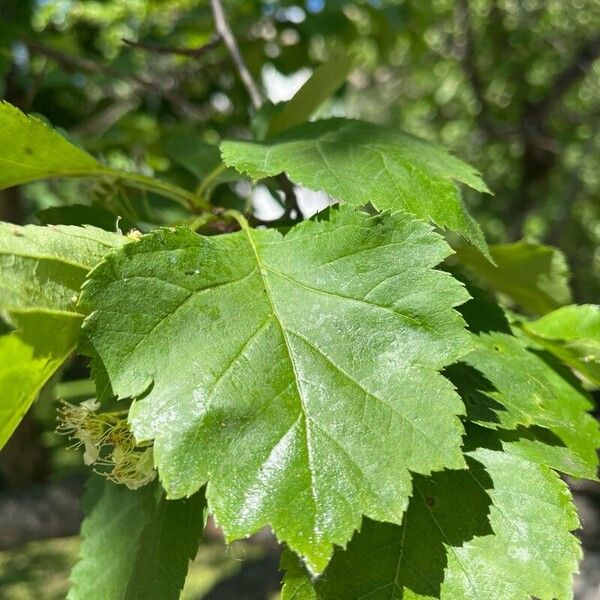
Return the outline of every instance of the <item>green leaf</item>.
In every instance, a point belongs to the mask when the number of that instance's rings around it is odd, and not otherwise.
[[[284,236],[276,230],[251,230],[245,224],[242,232],[214,237],[201,237],[184,228],[160,230],[110,256],[91,275],[81,298],[86,310],[94,310],[84,325],[93,353],[103,365],[117,396],[146,397],[134,403],[129,416],[137,439],[155,439],[155,458],[164,487],[172,498],[189,495],[208,482],[208,504],[229,539],[245,536],[268,524],[318,571],[326,566],[334,544],[345,544],[363,515],[400,523],[410,491],[410,471],[424,473],[444,467],[461,467],[459,407],[453,387],[437,371],[471,349],[462,320],[452,308],[467,299],[465,289],[448,274],[432,269],[451,251],[442,238],[423,223],[402,213],[373,216],[344,208],[298,225]]]
[[[189,560],[195,558],[204,523],[203,513],[205,504],[203,493],[199,493],[188,499],[173,501],[166,500],[160,485],[156,482],[134,491],[95,477],[88,486],[84,500],[87,515],[82,527],[83,540],[80,560],[71,573],[72,587],[68,595],[68,600],[86,600],[93,598],[116,600],[178,600],[187,574]]]
[[[500,599],[527,600],[532,596],[545,600],[571,598],[571,580],[581,554],[578,542],[569,531],[578,527],[577,516],[567,487],[554,472],[547,468],[506,453],[482,449],[472,452],[468,471],[448,471],[433,474],[430,478],[415,477],[413,495],[402,526],[366,521],[345,551],[339,549],[322,576],[313,581],[288,551],[282,564],[291,570],[291,575],[286,575],[282,600],[415,600],[421,598],[496,600]]]
[[[62,136],[40,119],[26,115],[7,102],[0,102],[0,189],[43,179],[73,177],[108,177],[126,181],[132,186],[154,192],[170,198],[188,207],[200,204],[200,200],[190,193],[169,183],[143,175],[124,171],[103,165],[92,156]]]
[[[104,256],[107,252],[126,243],[128,238],[91,227],[59,226],[49,226],[45,227],[30,225],[24,227],[0,222],[0,311],[9,312],[16,309],[38,309],[74,312],[80,288],[87,274]]]
[[[487,427],[506,429],[516,429],[523,426],[519,431],[519,439],[512,444],[513,451],[578,477],[595,479],[598,465],[596,449],[600,446],[600,435],[597,421],[586,412],[592,408],[591,400],[570,374],[557,370],[557,366],[548,362],[549,358],[531,351],[522,340],[505,334],[496,333],[477,336],[477,347],[458,364],[448,368],[445,373],[455,385],[465,402],[468,419]],[[541,437],[552,442],[541,447],[536,441]],[[539,428],[547,430],[545,434]],[[523,428],[534,428],[527,431]]]
[[[522,328],[533,339],[563,362],[579,372],[583,376],[596,386],[600,388],[600,306],[587,304],[567,306],[547,314],[535,321],[525,321],[521,323]]]
[[[568,283],[569,271],[563,254],[558,250],[548,246],[522,242],[488,246],[496,267],[471,248],[464,247],[457,250],[458,259],[466,266],[481,280],[495,291],[505,295],[528,312],[543,314],[570,302],[571,296]]]
[[[263,142],[241,141],[226,141],[221,144],[221,153],[225,163],[255,178],[276,175],[285,171],[292,181],[314,190],[323,190],[333,197],[356,206],[363,206],[369,202],[378,209],[403,209],[425,220],[431,220],[438,226],[458,232],[483,252],[487,254],[487,247],[479,227],[466,211],[456,182],[461,182],[479,191],[489,191],[478,172],[440,147],[406,134],[361,121],[338,119],[329,119],[305,124]]]
[[[490,525],[495,534],[482,537],[475,537],[449,554],[440,598],[476,598],[480,600],[496,600],[500,598],[529,600],[531,596],[545,600],[564,600],[572,598],[572,579],[582,555],[579,542],[570,532],[579,527],[578,517],[567,486],[553,470],[507,453],[481,449],[470,455],[483,464],[494,485],[488,492],[493,504],[490,508]]]
[[[42,121],[34,117],[29,117],[7,102],[0,102],[0,170],[0,189],[36,180],[54,177],[65,177],[95,175],[106,172],[107,168],[100,163],[92,156],[63,137]]]
[[[346,54],[332,59],[318,67],[312,75],[291,99],[271,118],[267,132],[267,136],[273,136],[302,123],[309,120],[312,115],[345,81],[353,66],[353,59]]]
[[[21,227],[0,222],[0,314],[17,328],[16,332],[0,337],[0,395],[3,399],[0,411],[0,447],[6,442],[43,386],[75,349],[83,317],[74,310],[80,288],[87,274],[104,256],[108,251],[124,244],[128,239],[99,229],[67,226],[42,227],[31,225]]]
[[[75,349],[82,320],[79,315],[67,313],[38,312],[30,311],[12,314],[18,330],[0,337],[0,449],[4,446],[38,394],[42,387]]]

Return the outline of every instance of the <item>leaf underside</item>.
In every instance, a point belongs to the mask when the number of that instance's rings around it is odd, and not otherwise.
[[[495,265],[486,260],[478,253],[467,247],[459,248],[457,254],[460,261],[465,265],[480,279],[494,290],[507,296],[527,312],[538,314],[544,314],[572,301],[568,283],[569,271],[564,255],[557,249],[548,246],[520,241],[515,243],[491,245],[489,249]]]
[[[87,273],[110,250],[123,244],[125,238],[98,229],[66,226],[42,227],[30,225],[24,227],[0,222],[0,315],[15,326],[16,331],[0,338],[0,448],[4,445],[43,386],[75,349],[83,317],[75,310],[78,293]]]

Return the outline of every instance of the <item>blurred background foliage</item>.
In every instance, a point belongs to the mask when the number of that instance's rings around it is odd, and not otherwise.
[[[483,171],[496,196],[467,195],[467,200],[491,242],[528,238],[557,245],[565,252],[574,274],[572,282],[577,302],[597,301],[600,289],[600,138],[597,133],[600,122],[600,4],[595,0],[311,0],[303,2],[231,0],[225,4],[245,58],[273,101],[287,99],[318,64],[339,53],[351,53],[359,59],[347,85],[322,112],[355,116],[397,127],[442,143]],[[217,44],[191,57],[153,50],[154,46],[195,49],[213,40],[214,28],[207,0],[2,0],[0,31],[0,86],[3,97],[25,110],[40,113],[108,162],[157,173],[189,186],[204,175],[200,157],[194,174],[183,159],[224,137],[249,135],[248,100],[235,76],[223,47]],[[57,203],[57,195],[73,204],[90,204],[98,196],[125,217],[130,216],[126,195],[73,185],[37,184],[25,189],[22,219],[34,220],[37,211]],[[248,194],[247,185],[219,189],[220,196]]]
[[[320,116],[344,115],[386,124],[441,143],[482,171],[495,196],[491,197],[465,191],[466,201],[491,243],[527,239],[561,247],[571,268],[574,297],[577,302],[598,302],[600,294],[600,6],[599,0],[231,0],[223,2],[248,66],[273,103],[288,99],[320,64],[338,54],[353,54],[357,62],[344,87],[320,110]],[[260,128],[262,114],[254,115],[223,46],[216,39],[208,0],[0,0],[0,96],[26,112],[38,113],[71,138],[110,164],[160,176],[190,189],[205,186],[218,206],[242,206],[266,197],[277,207],[277,197],[263,184],[252,192],[248,183],[217,169],[219,159],[215,146],[224,137],[247,137]],[[36,183],[0,192],[0,219],[14,222],[94,224],[113,230],[118,214],[122,230],[179,220],[183,215],[170,202],[113,185],[74,181]],[[67,385],[44,394],[0,457],[0,489],[15,490],[77,472],[80,457],[64,452],[65,441],[54,434],[53,399],[79,395]],[[0,598],[63,598],[66,583],[63,571],[75,560],[78,542],[69,540],[0,554]],[[240,569],[221,551],[204,548],[190,580],[199,584],[186,597],[200,597],[215,582]],[[64,379],[75,380],[87,376],[86,364],[73,363]],[[65,565],[55,577],[48,574],[50,560]],[[324,201],[318,194],[312,198],[313,207]]]

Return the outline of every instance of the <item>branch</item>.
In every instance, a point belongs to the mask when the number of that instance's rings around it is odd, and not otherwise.
[[[252,104],[255,109],[259,109],[263,103],[263,99],[258,87],[246,65],[238,47],[237,43],[227,20],[220,0],[211,0],[211,6],[217,32],[223,40],[234,63],[241,79],[250,97]]]
[[[199,58],[214,48],[220,43],[222,39],[220,35],[215,35],[209,42],[197,48],[179,48],[171,46],[161,46],[134,41],[126,39],[121,39],[124,43],[131,47],[148,51],[157,54],[171,54],[183,56],[191,58]]]
[[[462,43],[458,44],[458,53],[461,64],[469,82],[475,97],[480,106],[480,110],[478,114],[478,119],[481,126],[488,134],[496,136],[501,134],[498,127],[489,117],[489,106],[485,97],[485,87],[478,70],[475,59],[476,53],[475,43],[470,14],[470,10],[468,0],[457,0],[455,7],[455,21],[462,38]]]
[[[235,65],[241,80],[245,87],[255,109],[259,109],[263,104],[263,98],[257,85],[247,67],[241,54],[234,36],[225,15],[222,4],[220,0],[211,0],[211,6],[215,22],[216,29],[223,40]],[[301,216],[293,184],[285,173],[281,173],[277,177],[285,196],[285,216],[289,218],[294,210],[298,219]]]
[[[574,57],[572,62],[556,75],[550,86],[547,94],[539,101],[530,105],[529,113],[536,115],[538,119],[543,120],[553,108],[564,96],[572,86],[579,82],[584,77],[594,61],[600,56],[600,35],[588,40],[579,48]]]
[[[175,107],[184,116],[198,120],[204,120],[204,116],[198,107],[181,97],[172,90],[166,89],[157,83],[134,74],[125,74],[109,65],[100,63],[72,55],[64,53],[56,49],[31,39],[22,40],[32,52],[45,56],[58,64],[67,71],[83,72],[93,74],[101,74],[123,80],[129,80],[144,89],[154,93],[162,97]]]

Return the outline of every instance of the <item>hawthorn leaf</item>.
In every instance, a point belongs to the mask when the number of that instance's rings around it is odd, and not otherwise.
[[[465,401],[468,420],[488,427],[503,429],[518,429],[518,434],[511,447],[514,452],[578,477],[596,479],[598,462],[596,449],[600,446],[600,434],[597,421],[587,412],[593,407],[590,398],[571,374],[551,361],[551,357],[530,350],[522,339],[500,333],[477,335],[475,350],[463,358],[461,362],[448,368],[445,373],[454,384]],[[549,443],[539,445],[539,438]]]
[[[572,581],[582,555],[579,542],[571,532],[579,528],[579,520],[567,485],[554,470],[509,453],[480,449],[470,454],[484,466],[494,485],[488,492],[493,504],[490,508],[490,525],[495,534],[472,539],[453,551],[449,556],[441,591],[441,599],[474,598],[481,600],[504,598],[528,600],[531,596],[544,600],[566,600],[572,598]]]
[[[481,280],[495,291],[505,295],[527,311],[536,314],[544,314],[570,302],[571,294],[568,283],[569,271],[564,255],[553,247],[521,241],[509,244],[489,245],[489,251],[495,265],[484,259],[479,253],[468,247],[457,248],[458,259]]]
[[[178,600],[186,577],[189,561],[195,557],[204,525],[204,497],[201,491],[190,498],[175,501],[167,500],[161,487],[156,481],[135,491],[94,476],[88,484],[84,500],[86,516],[82,528],[83,539],[80,558],[70,576],[72,586],[68,595],[68,600],[87,600],[91,598],[104,598],[114,600]]]
[[[457,232],[487,255],[487,248],[481,229],[468,213],[462,201],[457,181],[479,191],[489,192],[479,173],[474,169],[435,144],[367,122],[335,118],[303,124],[265,141],[226,141],[221,144],[221,153],[225,163],[254,178],[261,178],[286,172],[292,181],[315,191],[323,190],[333,197],[354,206],[362,206],[370,203],[378,209],[406,210],[418,217]]]
[[[187,228],[159,230],[111,255],[92,273],[82,292],[82,308],[91,313],[84,326],[92,355],[103,365],[115,396],[136,398],[129,415],[137,439],[154,440],[155,460],[162,481],[170,497],[188,496],[207,483],[209,507],[230,540],[246,536],[268,524],[318,572],[325,567],[335,544],[344,545],[364,514],[376,519],[401,523],[410,490],[410,473],[462,467],[460,413],[464,410],[451,384],[437,371],[464,355],[471,347],[462,319],[453,308],[468,298],[463,286],[448,274],[432,268],[451,252],[444,240],[427,225],[404,213],[372,215],[342,208],[297,225],[284,235],[276,230],[252,230],[244,223],[242,232],[203,238]]]
[[[572,305],[560,308],[534,321],[525,321],[521,323],[522,329],[535,341],[548,351],[554,354],[557,358],[577,371],[594,385],[600,388],[600,306],[588,304],[586,305]]]
[[[0,223],[0,311],[7,312],[17,309],[36,309],[74,312],[78,294],[86,275],[111,249],[121,246],[129,240],[125,237],[92,227],[58,226],[44,226],[28,225],[23,227],[6,223]]]
[[[353,59],[348,55],[342,55],[333,58],[327,62],[319,66],[312,75],[288,102],[284,103],[280,110],[274,114],[269,123],[266,136],[273,136],[302,123],[306,122],[323,103],[344,83],[354,64]]]
[[[290,571],[285,577],[282,600],[405,600],[428,599],[454,600],[472,598],[479,600],[528,600],[532,596],[545,600],[571,598],[571,581],[581,555],[578,541],[570,532],[578,527],[578,519],[567,487],[553,470],[510,454],[481,449],[469,454],[469,470],[437,472],[428,478],[417,476],[414,483],[414,491],[402,526],[366,521],[345,550],[338,549],[328,567],[320,577],[313,580],[290,551],[285,552],[282,565]]]
[[[0,102],[0,176],[0,189],[45,178],[96,175],[108,169],[85,151],[66,139],[40,119],[26,115],[7,102]]]
[[[84,150],[68,140],[39,118],[26,115],[9,103],[2,101],[0,105],[0,189],[44,179],[78,177],[107,177],[124,181],[133,186],[160,194],[182,204],[188,208],[200,202],[192,193],[167,182],[137,173],[130,172],[104,165]]]
[[[83,317],[71,313],[24,311],[12,315],[19,329],[0,337],[0,449],[4,446],[37,396],[43,386],[75,349]]]
[[[128,239],[99,229],[67,226],[45,227],[30,225],[23,227],[0,222],[0,314],[15,327],[16,331],[0,337],[0,448],[4,445],[44,385],[75,349],[83,318],[75,309],[78,293],[87,273],[108,251],[125,243]]]

